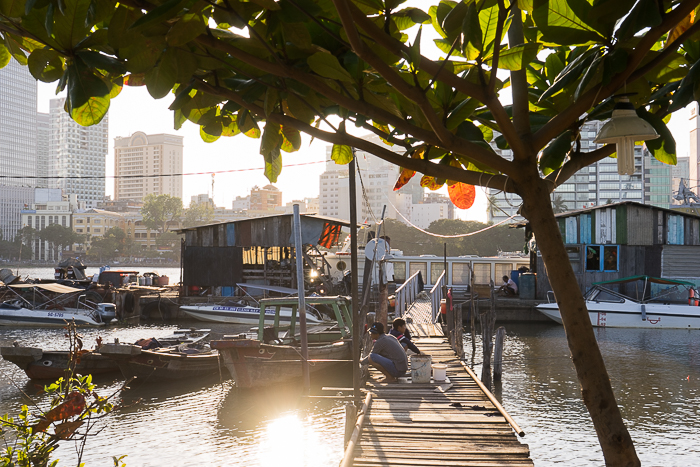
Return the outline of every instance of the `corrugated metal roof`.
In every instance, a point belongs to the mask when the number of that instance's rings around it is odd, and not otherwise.
[[[254,217],[232,221],[219,222],[192,227],[172,230],[172,231],[180,234],[189,231],[194,231],[198,229],[220,225],[237,224],[247,222],[251,222],[255,223],[257,221],[265,222],[275,218],[284,218],[293,216],[293,214],[280,214],[276,215],[264,216],[258,217]],[[309,218],[321,220],[334,224],[340,225],[348,228],[350,225],[349,221],[339,219],[315,214],[301,214],[302,222],[304,218]]]

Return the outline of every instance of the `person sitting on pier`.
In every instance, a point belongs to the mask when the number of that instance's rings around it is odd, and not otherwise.
[[[398,378],[404,375],[408,369],[408,363],[406,353],[403,347],[394,336],[385,334],[383,323],[374,322],[369,330],[370,336],[374,340],[374,344],[369,355],[361,360],[362,365],[370,364],[380,371],[385,377],[384,381],[389,382],[396,382]]]
[[[394,336],[399,342],[403,346],[404,350],[409,349],[416,354],[420,354],[420,351],[411,340],[410,331],[407,329],[405,320],[401,318],[396,318],[392,324],[392,328],[389,333]]]
[[[504,284],[499,288],[499,292],[503,292],[507,296],[518,296],[518,287],[516,283],[512,279],[505,275],[503,277]]]

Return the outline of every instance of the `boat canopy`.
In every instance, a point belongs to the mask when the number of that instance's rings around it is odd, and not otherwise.
[[[47,283],[45,284],[21,284],[11,285],[8,287],[17,288],[38,288],[52,292],[59,293],[70,293],[82,291],[83,289],[76,288],[54,283]]]
[[[641,280],[651,283],[671,285],[681,285],[691,287],[695,287],[695,284],[690,282],[670,279],[661,278],[657,278],[649,276],[643,275],[635,276],[600,282],[596,282],[591,285],[603,285],[624,283],[633,282]]]

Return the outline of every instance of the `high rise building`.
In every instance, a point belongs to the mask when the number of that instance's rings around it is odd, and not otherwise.
[[[552,195],[556,209],[569,211],[593,206],[625,201],[656,203],[668,207],[668,203],[655,196],[659,186],[667,186],[670,195],[670,176],[661,180],[666,175],[650,176],[668,168],[670,174],[670,166],[660,167],[658,163],[642,145],[636,145],[634,150],[635,160],[635,173],[631,175],[619,175],[617,171],[617,158],[607,157],[578,171],[570,178],[556,188]],[[517,214],[522,201],[518,195],[506,194],[499,190],[490,188],[488,194],[487,216],[489,221],[500,222],[515,214],[514,220],[521,219]],[[589,152],[603,146],[593,142],[604,122],[594,121],[585,123],[581,129],[581,152]],[[509,150],[500,150],[493,145],[495,151],[511,161],[513,153]],[[654,191],[654,201],[652,202],[652,191]],[[645,200],[647,193],[649,197]]]
[[[32,204],[34,193],[33,188],[35,180],[27,177],[34,176],[36,171],[36,147],[37,87],[36,81],[25,67],[18,64],[15,60],[11,60],[4,68],[0,69],[0,231],[3,239],[13,240],[16,233],[21,227],[21,209]]]
[[[250,210],[255,211],[273,211],[277,208],[282,206],[282,192],[277,188],[271,184],[260,188],[256,186],[251,189],[250,200]]]
[[[22,178],[36,175],[36,134],[37,106],[37,83],[26,67],[22,66],[13,59],[6,66],[0,70],[0,177],[0,184],[10,186],[32,186],[35,180]]]
[[[183,168],[183,137],[179,136],[164,134],[147,135],[142,132],[136,132],[129,137],[116,137],[114,150],[115,158],[115,200],[126,199],[141,200],[149,194],[167,194],[174,197],[182,198],[183,186],[182,172]],[[131,176],[129,179],[123,176]]]
[[[37,177],[49,177],[50,140],[50,114],[44,113],[37,113],[36,152],[36,171],[35,173]],[[38,188],[49,188],[49,178],[37,178],[35,185]]]
[[[50,181],[49,187],[60,188],[65,196],[76,195],[79,202],[85,203],[88,208],[94,207],[98,202],[102,201],[105,195],[105,178],[96,178],[105,176],[105,165],[108,148],[108,115],[98,124],[88,127],[84,127],[75,122],[64,109],[65,98],[50,100],[50,161],[48,167],[51,175],[61,177]]]

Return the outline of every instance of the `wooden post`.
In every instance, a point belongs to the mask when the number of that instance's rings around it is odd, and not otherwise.
[[[480,322],[482,329],[483,359],[481,380],[490,391],[492,382],[491,371],[491,361],[492,345],[493,327],[495,323],[495,302],[494,285],[493,280],[490,281],[491,297],[490,310],[480,314]]]
[[[503,349],[505,333],[505,328],[501,325],[496,332],[495,346],[494,353],[494,365],[493,378],[494,382],[500,382],[502,378]]]
[[[351,304],[352,320],[353,384],[353,393],[355,405],[358,408],[361,402],[360,385],[361,378],[360,355],[360,342],[363,322],[360,318],[360,307],[358,285],[358,249],[357,226],[356,197],[356,162],[354,156],[349,165],[349,180],[351,247],[351,263],[350,267],[351,275]]]
[[[379,263],[379,289],[377,321],[382,323],[388,332],[388,285],[385,279],[385,273],[386,261],[382,259]]]
[[[298,311],[301,339],[302,374],[304,391],[308,391],[310,387],[308,355],[308,340],[306,322],[305,293],[303,267],[303,248],[299,204],[293,204],[293,218],[297,280],[298,298]],[[261,326],[264,326],[262,318],[261,319]]]
[[[476,349],[475,332],[475,317],[476,313],[475,300],[474,279],[473,270],[470,263],[469,265],[470,275],[470,325],[472,348],[472,367],[474,359]]]

